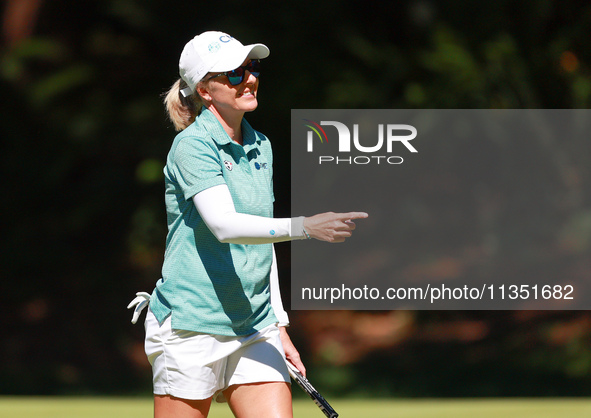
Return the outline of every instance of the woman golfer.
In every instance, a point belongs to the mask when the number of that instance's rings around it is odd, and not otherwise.
[[[153,369],[153,382],[155,398],[155,417],[207,417],[212,399],[227,402],[236,417],[292,417],[289,377],[285,362],[286,356],[301,372],[306,371],[284,328],[289,322],[281,303],[273,242],[311,238],[340,243],[350,236],[355,226],[351,220],[368,217],[364,212],[326,213],[304,218],[273,218],[272,153],[269,139],[253,129],[243,115],[256,109],[261,59],[269,56],[269,49],[263,44],[244,45],[227,34],[219,32],[204,32],[187,43],[180,58],[180,77],[164,99],[169,116],[178,132],[167,158],[165,173],[168,232],[162,276],[151,295],[139,296],[130,306],[137,306],[134,321],[149,300],[149,310],[146,319],[146,352]]]

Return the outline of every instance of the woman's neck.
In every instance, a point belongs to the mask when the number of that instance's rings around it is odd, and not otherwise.
[[[242,145],[243,141],[242,134],[241,125],[244,114],[244,112],[233,112],[230,114],[226,114],[222,115],[214,106],[210,106],[210,110],[216,117],[224,130],[233,141],[241,145]]]

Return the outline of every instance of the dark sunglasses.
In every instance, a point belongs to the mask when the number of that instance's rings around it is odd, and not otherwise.
[[[231,71],[223,72],[219,74],[211,76],[206,80],[210,80],[217,77],[222,76],[226,76],[230,84],[234,86],[241,84],[244,80],[247,69],[254,77],[258,78],[260,74],[260,60],[252,60],[246,65],[237,68]]]

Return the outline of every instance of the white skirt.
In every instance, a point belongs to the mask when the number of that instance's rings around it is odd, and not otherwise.
[[[219,402],[225,402],[222,392],[231,385],[266,382],[290,382],[278,328],[274,323],[258,332],[245,336],[231,337],[172,329],[170,315],[161,326],[149,308],[146,318],[145,325],[146,331],[145,350],[153,370],[154,395],[170,395],[178,398],[196,400],[207,399],[213,396]]]

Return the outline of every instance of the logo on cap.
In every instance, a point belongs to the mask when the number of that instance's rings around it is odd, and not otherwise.
[[[213,53],[218,51],[220,48],[221,47],[219,43],[218,42],[214,42],[210,44],[209,43],[208,48],[209,52]]]

